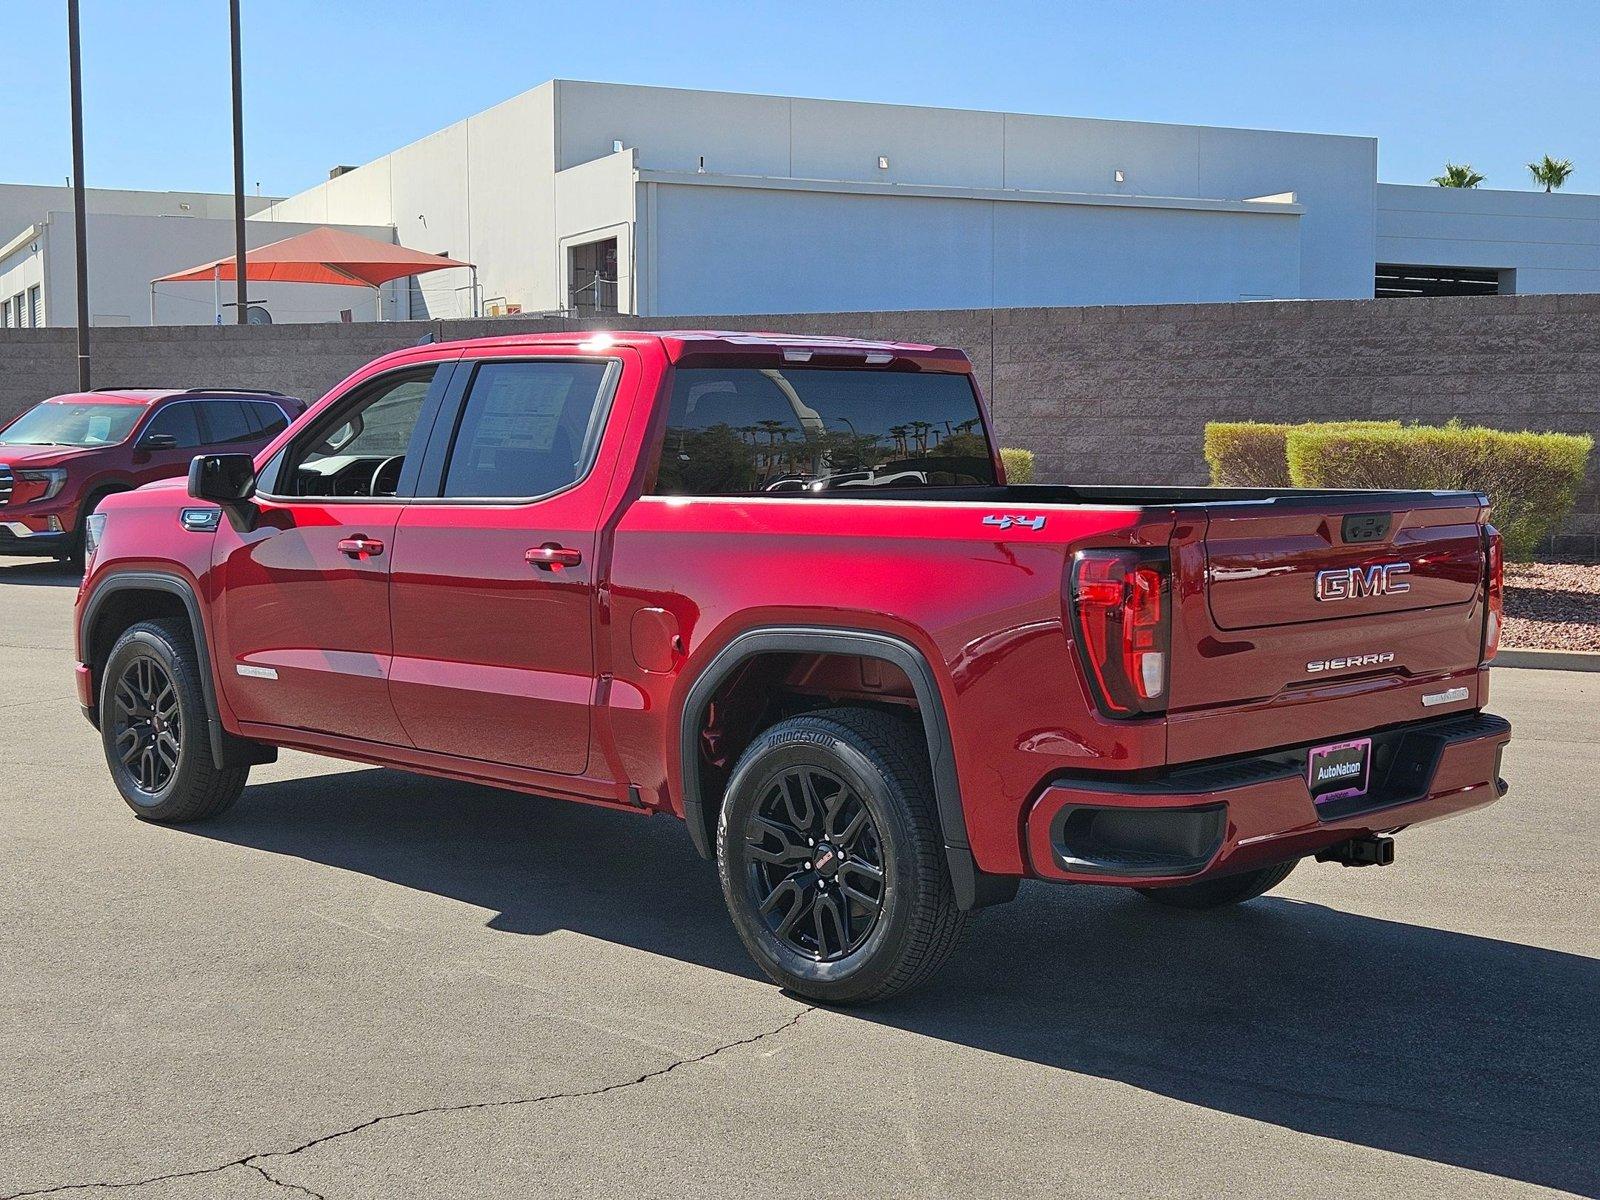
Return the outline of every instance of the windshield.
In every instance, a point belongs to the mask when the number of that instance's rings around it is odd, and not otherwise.
[[[26,412],[0,433],[0,444],[21,445],[57,445],[77,447],[91,447],[117,444],[125,440],[146,408],[143,404],[80,403],[47,401]]]
[[[680,369],[676,374],[656,487],[657,494],[704,495],[773,492],[811,493],[860,488],[994,485],[995,473],[975,391],[967,375],[785,367],[781,370],[748,368]]]

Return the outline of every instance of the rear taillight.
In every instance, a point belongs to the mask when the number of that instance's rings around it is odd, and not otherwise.
[[[1490,526],[1486,528],[1486,563],[1487,611],[1485,625],[1482,661],[1487,662],[1495,658],[1504,624],[1504,566],[1502,538],[1497,530]]]
[[[1169,657],[1169,567],[1166,555],[1126,550],[1084,550],[1074,556],[1071,578],[1071,610],[1076,640],[1098,704],[1108,716],[1131,717],[1164,711]]]

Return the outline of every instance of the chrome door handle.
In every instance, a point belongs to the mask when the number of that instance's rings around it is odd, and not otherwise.
[[[551,543],[539,547],[527,550],[525,554],[525,561],[541,570],[552,571],[580,565],[582,561],[581,551]]]
[[[369,538],[364,535],[358,535],[353,537],[343,539],[338,542],[338,550],[349,557],[363,560],[369,557],[375,557],[383,553],[384,545],[382,541]]]

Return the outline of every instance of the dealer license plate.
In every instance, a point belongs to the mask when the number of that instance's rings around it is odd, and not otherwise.
[[[1366,795],[1370,784],[1372,742],[1369,737],[1312,748],[1308,753],[1307,785],[1315,803],[1322,804],[1336,800]]]

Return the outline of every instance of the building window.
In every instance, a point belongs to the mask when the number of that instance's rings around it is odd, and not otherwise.
[[[569,251],[569,308],[576,317],[618,313],[618,243],[616,237],[571,247]]]
[[[1378,298],[1494,295],[1511,291],[1512,271],[1488,268],[1379,264],[1376,269],[1374,295]]]
[[[7,300],[0,300],[0,328],[11,328],[13,324],[11,301]]]
[[[20,292],[13,297],[12,303],[15,313],[17,326],[21,328],[29,327],[28,314],[26,304],[26,293]]]
[[[42,294],[41,285],[33,285],[28,291],[31,327],[36,328],[43,328]]]

